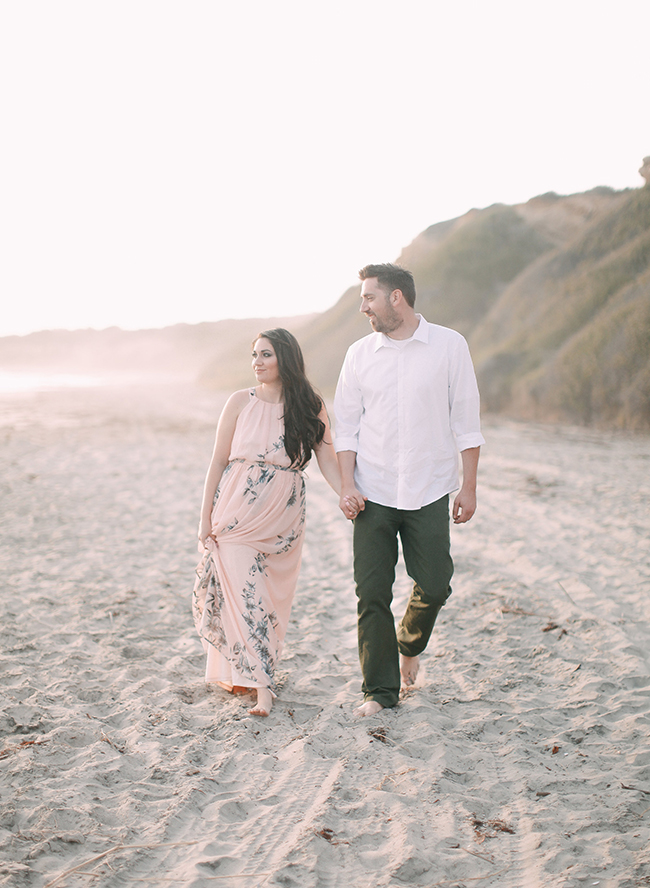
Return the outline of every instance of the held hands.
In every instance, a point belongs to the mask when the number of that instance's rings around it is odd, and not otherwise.
[[[350,520],[356,518],[359,512],[364,510],[367,497],[360,493],[355,487],[342,489],[339,504],[339,506],[345,517]]]
[[[472,517],[476,511],[477,503],[476,493],[475,489],[465,489],[463,486],[454,500],[452,514],[454,524],[462,524],[468,522]]]

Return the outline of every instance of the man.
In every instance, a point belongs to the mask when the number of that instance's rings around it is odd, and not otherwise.
[[[396,265],[368,265],[358,273],[362,282],[360,310],[366,315],[374,332],[351,345],[342,367],[334,403],[337,451],[342,479],[340,506],[346,517],[355,514],[353,543],[355,584],[358,598],[358,635],[364,702],[355,712],[365,717],[398,703],[401,677],[406,686],[415,683],[421,651],[425,650],[438,613],[450,594],[453,569],[449,532],[449,493],[458,489],[458,450],[462,457],[463,483],[452,507],[454,524],[469,522],[476,509],[476,483],[480,446],[484,441],[480,431],[478,390],[467,343],[458,332],[429,323],[414,311],[415,289],[412,273]],[[396,633],[391,604],[400,535],[406,568],[414,584],[406,611]]]

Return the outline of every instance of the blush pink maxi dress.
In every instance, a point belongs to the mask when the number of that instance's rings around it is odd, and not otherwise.
[[[261,401],[252,389],[248,403],[238,418],[228,463],[216,492],[211,519],[213,540],[209,538],[198,566],[192,602],[194,621],[207,655],[205,681],[218,683],[229,690],[234,686],[267,687],[276,695],[275,668],[280,657],[300,568],[305,514],[305,486],[303,472],[291,468],[284,446],[283,405]]]

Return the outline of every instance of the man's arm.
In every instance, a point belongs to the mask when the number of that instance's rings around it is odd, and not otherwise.
[[[352,365],[352,346],[346,355],[339,378],[334,400],[334,410],[336,421],[336,437],[335,444],[341,477],[341,492],[339,505],[346,518],[354,518],[358,512],[364,510],[366,498],[356,488],[354,479],[361,414],[363,410],[363,399]]]
[[[339,505],[346,518],[355,517],[357,513],[365,508],[365,498],[356,488],[354,480],[354,471],[356,464],[356,451],[344,450],[337,453],[341,477],[341,492]]]
[[[480,447],[473,447],[461,451],[461,455],[463,470],[463,481],[462,486],[454,501],[452,514],[454,523],[459,524],[468,522],[475,513],[477,504],[476,494],[477,474],[480,451]]]

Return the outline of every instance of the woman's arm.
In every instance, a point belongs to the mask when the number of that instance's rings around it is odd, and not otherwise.
[[[340,496],[340,506],[345,516],[350,519],[354,518],[358,512],[364,508],[365,504],[364,498],[355,490],[353,495],[349,495],[344,502],[342,498],[343,484],[339,461],[333,445],[333,439],[326,410],[324,406],[319,416],[324,423],[326,430],[322,441],[314,449],[321,472],[331,487]]]
[[[324,404],[319,415],[319,419],[325,424],[325,432],[322,440],[314,448],[314,452],[316,456],[321,473],[332,489],[340,496],[341,480],[340,472],[333,443],[333,439],[329,422],[329,418]]]
[[[205,479],[201,508],[198,535],[200,542],[204,544],[212,529],[211,522],[211,515],[215,493],[228,462],[233,438],[238,417],[248,402],[250,396],[248,390],[241,390],[231,395],[223,409],[218,423],[214,448],[210,464]]]

